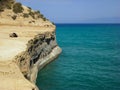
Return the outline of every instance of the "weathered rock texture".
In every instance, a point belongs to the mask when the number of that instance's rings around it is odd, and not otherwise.
[[[38,71],[53,60],[61,53],[61,49],[59,47],[56,42],[55,29],[56,28],[46,28],[48,27],[43,28],[39,27],[23,26],[24,27],[16,26],[7,26],[3,25],[5,26],[0,26],[0,81],[4,80],[4,83],[2,82],[0,82],[0,89],[3,90],[32,90],[34,87],[34,90],[37,90],[37,88],[35,84],[37,76]],[[9,33],[11,32],[15,32],[18,36],[17,38],[13,38],[9,37]],[[9,30],[8,27],[11,27]],[[8,83],[9,84],[4,84],[6,83]]]
[[[57,46],[55,32],[47,32],[44,34],[40,34],[36,35],[33,39],[29,40],[27,44],[27,48],[26,51],[24,51],[15,57],[15,61],[18,65],[21,71],[26,78],[32,82],[35,82],[36,81],[36,77],[37,73],[36,72],[48,63],[55,58],[61,53],[61,49]],[[55,55],[55,56],[53,55],[52,57],[51,53],[54,53]],[[32,70],[35,68],[36,66],[36,70]],[[36,73],[36,75],[33,76],[34,73]],[[49,60],[46,60],[46,58],[47,56],[48,57],[47,59]],[[56,51],[53,51],[54,50]],[[41,64],[42,63],[44,64]]]
[[[43,16],[39,11],[35,11],[33,10],[29,7],[23,6],[22,4],[14,2],[16,1],[14,0],[0,0],[0,48],[0,90],[38,90],[38,89],[35,84],[37,76],[38,71],[42,68],[47,64],[56,58],[61,52],[61,48],[57,45],[56,41],[56,37],[55,32],[56,26]]]

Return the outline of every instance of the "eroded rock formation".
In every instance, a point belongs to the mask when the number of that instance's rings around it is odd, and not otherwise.
[[[26,51],[24,51],[15,57],[15,61],[18,65],[19,66],[21,71],[27,79],[31,81],[33,82],[37,81],[32,79],[32,81],[31,79],[32,77],[31,76],[32,72],[31,74],[32,71],[31,71],[35,64],[39,61],[39,65],[41,61],[42,62],[43,59],[49,55],[50,55],[50,54],[55,47],[57,47],[55,32],[47,32],[44,34],[40,34],[36,35],[33,39],[29,40],[27,44],[27,48]],[[43,67],[44,66],[38,66],[37,64],[37,69],[39,69]],[[58,51],[60,53],[61,51],[62,50]]]
[[[13,0],[0,0],[0,5],[4,5],[0,7],[0,81],[4,81],[2,82],[0,82],[0,90],[38,90],[38,89],[35,84],[37,76],[38,71],[57,57],[61,52],[61,48],[57,45],[56,40],[56,36],[55,32],[56,26],[43,16],[39,11],[35,11],[28,7],[21,5],[23,4],[17,3]]]

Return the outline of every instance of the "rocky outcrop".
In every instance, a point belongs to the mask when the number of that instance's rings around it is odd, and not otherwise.
[[[61,52],[61,49],[57,46],[55,32],[47,32],[44,34],[40,34],[36,35],[33,39],[29,40],[27,44],[27,48],[26,51],[25,51],[21,53],[15,57],[15,61],[18,65],[19,66],[21,71],[27,79],[31,81],[31,82],[35,82],[36,81],[36,77],[38,70],[39,69],[40,69],[47,64],[52,60],[58,56]],[[52,52],[55,55],[51,55]]]
[[[55,28],[50,28],[44,27],[46,28],[37,27],[33,27],[27,26],[29,27],[11,26],[1,26],[0,29],[0,79],[1,81],[4,80],[4,83],[2,82],[0,82],[0,89],[5,90],[30,90],[35,89],[33,90],[38,90],[35,84],[37,76],[39,70],[52,61],[61,53],[61,48],[57,45],[56,40]],[[16,38],[10,38],[8,34],[12,32],[14,32],[19,36]],[[11,27],[9,30],[8,27]],[[6,83],[8,83],[9,84],[4,84]],[[18,77],[20,78],[17,78]],[[14,82],[11,82],[12,81]]]
[[[0,82],[0,90],[38,90],[38,89],[35,84],[37,76],[38,71],[53,60],[60,54],[62,50],[61,49],[57,44],[56,41],[56,37],[55,30],[56,26],[43,16],[40,12],[41,11],[35,11],[33,10],[29,7],[24,6],[20,3],[15,2],[15,0],[0,0],[0,6],[1,4],[0,11],[0,81],[4,81],[2,82]]]

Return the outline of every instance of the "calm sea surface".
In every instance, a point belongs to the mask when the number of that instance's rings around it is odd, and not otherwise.
[[[41,90],[120,90],[120,24],[118,25],[112,25],[114,24],[108,25],[78,25],[80,24],[72,25],[67,24],[69,25],[57,25],[57,33],[56,31],[57,36],[57,40],[59,45],[62,49],[63,51],[59,58],[52,62],[39,72],[37,80],[37,84],[40,89]]]

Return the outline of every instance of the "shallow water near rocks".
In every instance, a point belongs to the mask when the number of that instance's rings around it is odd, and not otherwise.
[[[40,71],[39,70],[37,81],[37,85],[40,89],[41,90],[120,90],[120,25],[116,24],[101,25],[91,24],[93,25],[85,24],[87,25],[81,24],[63,24],[61,25],[57,25],[57,34],[56,32],[57,37],[57,41],[59,45],[62,49],[63,51],[61,55],[54,61],[48,65]]]

